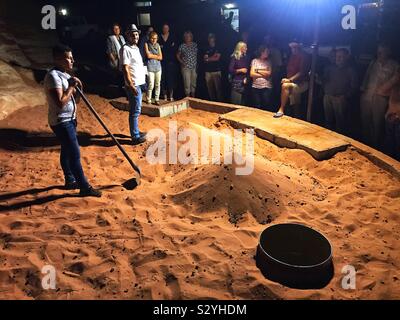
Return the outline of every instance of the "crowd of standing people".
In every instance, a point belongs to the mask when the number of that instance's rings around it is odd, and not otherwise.
[[[207,45],[201,48],[195,40],[193,33],[189,29],[184,32],[181,39],[171,32],[169,24],[164,24],[159,36],[151,26],[140,39],[138,46],[147,71],[144,102],[160,105],[160,96],[167,101],[173,101],[175,91],[181,78],[184,95],[188,97],[198,96],[199,70],[201,65],[203,78],[207,91],[207,100],[245,105],[273,112],[274,118],[281,118],[285,114],[304,119],[304,111],[309,89],[311,62],[311,55],[304,50],[303,45],[297,38],[288,42],[289,54],[285,56],[285,51],[275,45],[271,36],[267,33],[257,45],[249,44],[249,32],[242,32],[228,58],[226,51],[220,50],[216,33],[209,33],[207,37]],[[317,87],[321,97],[319,110],[324,114],[324,125],[329,129],[351,136],[353,123],[361,123],[361,140],[372,147],[386,152],[398,158],[400,145],[396,120],[400,115],[393,105],[397,103],[395,91],[399,84],[400,71],[398,62],[391,58],[390,46],[383,43],[378,46],[376,58],[370,64],[362,80],[355,62],[347,48],[332,49],[329,61],[319,64],[315,78]],[[120,32],[119,24],[114,24],[113,33],[108,39],[107,52],[110,58],[110,65],[116,70],[121,70],[119,60],[125,41]],[[353,121],[355,104],[359,105],[358,112],[359,121]],[[229,82],[229,93],[224,89],[226,86],[224,82]]]

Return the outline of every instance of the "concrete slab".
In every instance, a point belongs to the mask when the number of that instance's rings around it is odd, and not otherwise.
[[[227,121],[231,125],[237,128],[254,128],[256,135],[273,143],[281,147],[294,148],[302,149],[306,151],[318,160],[328,159],[338,152],[346,149],[349,144],[349,142],[334,135],[324,128],[309,124],[300,120],[291,118],[286,116],[278,119],[273,118],[273,113],[250,108],[242,108],[226,114],[221,115],[219,119]]]
[[[215,113],[222,114],[234,111],[242,108],[246,108],[248,107],[241,106],[225,103],[216,102],[194,98],[184,98],[184,99],[171,102],[165,102],[164,100],[160,100],[161,105],[157,106],[143,102],[142,105],[142,114],[155,117],[164,117],[169,116],[175,113],[191,108]],[[120,98],[109,101],[116,108],[120,110],[127,111],[129,110],[129,106],[126,98]]]
[[[188,109],[189,103],[187,99],[180,100],[171,102],[160,101],[162,105],[158,106],[152,104],[142,103],[142,114],[154,117],[165,117],[182,111]],[[120,99],[111,100],[110,103],[112,105],[117,109],[125,111],[129,110],[129,105],[126,98],[118,98]]]
[[[232,104],[217,102],[199,99],[197,98],[187,98],[189,102],[190,106],[190,108],[197,109],[209,112],[215,112],[213,113],[223,114],[234,111],[238,109],[246,108],[247,107]]]

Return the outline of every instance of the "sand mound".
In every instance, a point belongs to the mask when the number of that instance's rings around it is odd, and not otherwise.
[[[126,112],[116,110],[104,99],[90,95],[91,101],[143,172],[142,184],[131,192],[120,185],[133,176],[133,171],[83,105],[79,109],[79,127],[83,167],[90,181],[105,192],[102,198],[78,198],[76,192],[62,190],[63,180],[58,161],[59,148],[46,124],[46,106],[20,109],[0,122],[0,136],[7,134],[7,143],[2,141],[0,149],[0,288],[3,298],[46,299],[199,299],[279,299],[283,298],[342,299],[400,298],[399,271],[399,181],[350,148],[329,160],[318,162],[304,151],[279,148],[267,141],[255,138],[255,162],[253,175],[240,177],[234,174],[235,165],[192,164],[188,165],[150,165],[146,160],[146,151],[152,146],[150,142],[134,147],[130,146]],[[294,290],[266,280],[255,266],[254,257],[259,235],[268,223],[301,222],[323,232],[333,244],[335,276],[328,286],[320,290]],[[167,118],[160,119],[142,116],[140,122],[142,131],[157,128],[167,131],[170,119],[178,122],[178,127],[190,127],[190,123],[219,130],[225,125],[218,124],[218,115],[197,110],[188,110]],[[40,284],[43,265],[55,266],[57,274],[57,290],[44,290]],[[357,290],[343,290],[341,268],[349,263],[357,269]]]
[[[196,167],[193,173],[193,169],[189,169],[182,173],[176,175],[176,184],[173,188],[174,192],[170,194],[173,201],[188,210],[196,212],[200,215],[209,212],[227,211],[228,216],[230,223],[238,223],[246,213],[253,215],[257,222],[262,224],[271,223],[282,212],[286,210],[280,199],[287,198],[292,192],[296,193],[304,189],[298,184],[285,181],[283,185],[281,175],[267,171],[263,163],[257,162],[256,167],[252,175],[248,176],[236,176],[234,169],[231,165],[210,166]]]

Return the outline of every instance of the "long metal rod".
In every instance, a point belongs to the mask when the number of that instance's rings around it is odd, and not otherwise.
[[[76,89],[90,110],[94,115],[99,122],[116,144],[117,146],[130,164],[135,171],[140,175],[141,175],[141,173],[139,167],[134,163],[125,150],[122,146],[110,131],[105,124],[89,101],[79,88],[77,87]]]
[[[312,54],[312,59],[310,77],[310,82],[308,98],[307,111],[307,121],[311,123],[312,117],[312,112],[314,93],[315,85],[315,81],[316,65],[318,56],[319,44],[319,40],[320,18],[320,5],[318,1],[317,6],[316,17],[314,29],[313,49]]]

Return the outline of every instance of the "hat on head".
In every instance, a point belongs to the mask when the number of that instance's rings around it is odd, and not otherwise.
[[[303,43],[296,38],[294,38],[290,41],[289,42],[289,47],[299,47],[303,46]]]
[[[138,32],[139,34],[142,32],[138,29],[137,28],[135,24],[129,24],[127,27],[125,32],[127,33],[130,32]]]

